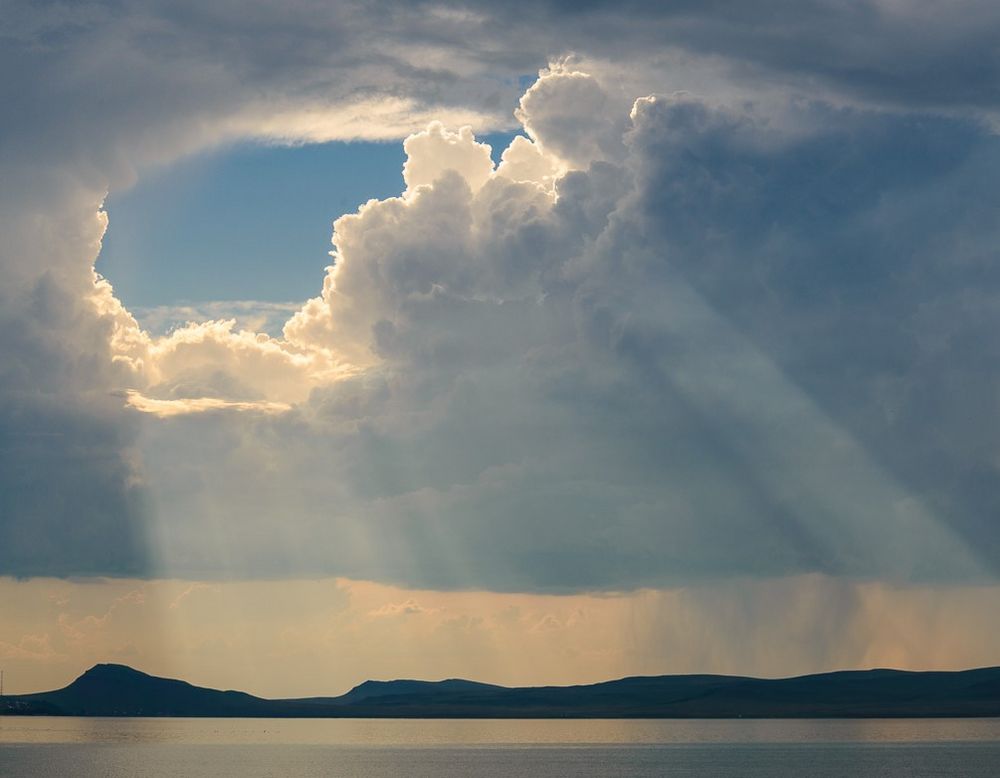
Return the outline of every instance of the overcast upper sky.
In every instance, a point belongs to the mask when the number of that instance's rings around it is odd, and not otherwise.
[[[983,1],[456,3],[212,2],[0,3],[0,235],[0,571],[14,598],[63,600],[88,581],[111,589],[89,612],[0,615],[0,652],[40,684],[111,651],[162,667],[135,639],[141,620],[109,624],[144,602],[176,610],[193,597],[135,594],[176,584],[256,598],[255,581],[281,582],[325,614],[332,605],[304,582],[328,579],[340,614],[352,591],[366,618],[431,618],[424,633],[400,626],[396,636],[439,635],[476,610],[463,593],[483,597],[481,621],[512,644],[554,623],[563,649],[586,639],[576,615],[615,595],[594,630],[620,619],[644,626],[624,643],[564,664],[569,679],[698,667],[654,652],[672,618],[699,625],[698,655],[714,668],[748,672],[866,662],[957,665],[985,660],[962,649],[915,655],[911,649],[945,608],[971,615],[1000,572],[1000,185],[1000,5]],[[787,602],[800,639],[790,659],[750,625],[743,658],[713,653],[704,644],[733,638],[708,611],[732,613],[738,590],[741,613]],[[464,648],[469,673],[516,682],[518,669],[493,670],[481,634]],[[949,625],[981,646],[1000,646],[1000,623],[992,615]],[[834,637],[809,612],[835,606],[852,636]],[[436,664],[403,668],[412,674],[454,674],[432,646]],[[879,608],[905,615],[905,651]],[[534,616],[504,621],[507,606]],[[105,637],[83,640],[84,622]]]

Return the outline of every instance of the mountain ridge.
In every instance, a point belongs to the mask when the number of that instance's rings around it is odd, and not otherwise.
[[[125,665],[100,662],[65,687],[46,692],[8,696],[0,699],[0,713],[15,715],[260,717],[571,718],[620,718],[931,717],[1000,716],[1000,666],[957,671],[911,671],[888,668],[845,670],[781,678],[699,674],[626,677],[602,682],[564,686],[509,687],[457,678],[434,681],[407,679],[365,681],[340,696],[273,699],[259,697],[237,690],[219,690],[196,686],[182,680],[153,676]]]

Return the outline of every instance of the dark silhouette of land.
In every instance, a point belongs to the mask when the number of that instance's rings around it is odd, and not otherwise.
[[[342,696],[295,699],[266,699],[235,691],[221,691],[193,686],[183,681],[154,677],[122,665],[100,664],[87,671],[64,689],[2,698],[0,712],[11,715],[267,717],[562,718],[648,718],[969,717],[1000,716],[1000,667],[953,672],[910,672],[887,669],[837,672],[781,679],[709,675],[684,675],[628,678],[589,685],[511,688],[463,680],[427,681],[366,681]]]

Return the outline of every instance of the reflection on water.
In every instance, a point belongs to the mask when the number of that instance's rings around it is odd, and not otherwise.
[[[966,742],[1000,743],[1000,719],[700,720],[551,720],[288,719],[134,718],[0,717],[0,743],[144,743],[245,744],[253,743],[408,747],[412,746],[553,745],[639,745],[795,743],[933,743]]]
[[[355,778],[451,778],[486,777],[668,778],[911,778],[996,778],[1000,761],[1000,720],[654,720],[389,720],[0,718],[0,775],[4,778],[154,778],[238,776],[242,778]]]

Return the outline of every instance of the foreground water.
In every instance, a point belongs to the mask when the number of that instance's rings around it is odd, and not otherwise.
[[[165,776],[315,777],[466,776],[700,776],[754,778],[870,776],[874,778],[993,777],[1000,774],[1000,719],[948,720],[656,720],[455,720],[129,719],[0,717],[0,776],[7,778]]]

